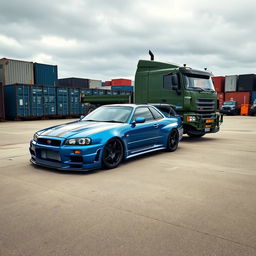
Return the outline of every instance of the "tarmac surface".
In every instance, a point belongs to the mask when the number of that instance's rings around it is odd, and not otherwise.
[[[194,139],[184,136],[177,151],[172,153],[160,152],[129,160],[116,169],[91,171],[87,173],[63,172],[32,166],[29,161],[29,141],[36,130],[68,121],[69,120],[53,120],[0,123],[0,256],[14,255],[35,256],[58,255],[62,256],[91,255],[131,256],[204,255],[232,255],[256,255],[256,117],[225,116],[223,124],[219,133],[207,135],[200,139]]]

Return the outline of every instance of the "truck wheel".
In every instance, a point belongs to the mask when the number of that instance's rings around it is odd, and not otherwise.
[[[171,152],[175,151],[177,149],[179,142],[179,133],[177,129],[173,129],[170,133],[167,140],[167,144],[166,151]]]
[[[193,138],[199,138],[205,135],[205,133],[199,133],[195,134],[193,133],[187,132],[188,135]]]

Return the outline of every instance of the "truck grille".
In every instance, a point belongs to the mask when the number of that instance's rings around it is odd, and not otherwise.
[[[48,138],[50,139],[46,138],[38,138],[37,141],[37,143],[46,145],[55,146],[60,146],[61,144],[61,140],[52,139]]]
[[[200,98],[202,99],[197,99],[196,104],[197,112],[203,114],[207,114],[214,113],[215,111],[215,99],[204,99]]]

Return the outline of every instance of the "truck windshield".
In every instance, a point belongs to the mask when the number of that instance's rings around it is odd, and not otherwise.
[[[202,77],[189,75],[184,75],[185,85],[186,89],[191,90],[205,91],[209,91],[213,92],[215,91],[214,88],[212,81],[210,77]]]

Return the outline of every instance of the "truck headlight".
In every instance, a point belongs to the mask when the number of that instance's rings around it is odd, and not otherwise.
[[[196,116],[187,116],[186,118],[187,122],[195,122],[196,120]]]
[[[67,139],[65,142],[66,145],[87,145],[91,144],[91,139],[87,137],[82,137],[84,138],[79,138]]]

